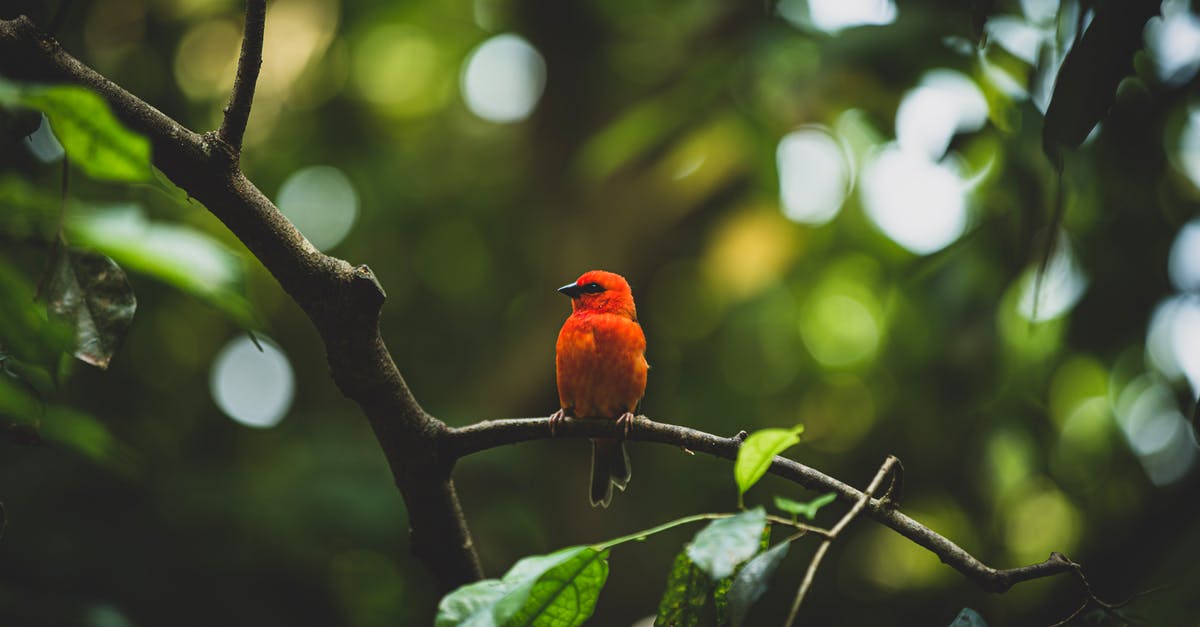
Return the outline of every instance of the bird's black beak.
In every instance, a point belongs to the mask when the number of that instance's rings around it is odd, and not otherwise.
[[[578,298],[583,292],[583,288],[576,283],[570,283],[557,289],[557,291],[573,299]]]

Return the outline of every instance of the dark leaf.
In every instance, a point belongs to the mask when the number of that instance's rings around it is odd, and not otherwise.
[[[743,566],[735,577],[727,593],[729,623],[735,627],[742,625],[750,608],[765,593],[770,579],[787,553],[790,543],[782,542],[752,559]]]
[[[736,568],[733,575],[717,581],[712,594],[716,611],[717,625],[727,625],[731,623],[730,608],[730,602],[728,598],[728,594],[734,582],[741,572],[751,562],[746,562]],[[765,525],[759,545],[759,551],[765,551],[770,547],[771,525]]]
[[[1143,46],[1143,30],[1149,18],[1158,13],[1161,3],[1155,0],[1127,0],[1098,3],[1093,20],[1083,36],[1067,55],[1058,73],[1052,97],[1045,115],[1043,134],[1043,149],[1053,164],[1061,164],[1061,147],[1073,148],[1078,146],[1104,117],[1114,102],[1118,83],[1131,72],[1133,55]]]
[[[136,308],[136,298],[124,272],[112,259],[100,254],[72,249],[61,251],[56,258],[46,297],[47,306],[52,315],[70,325],[74,330],[73,354],[82,361],[105,369],[130,328]]]
[[[668,577],[666,589],[660,601],[658,612],[655,622],[655,627],[694,627],[700,624],[713,582],[688,556],[686,549],[678,554],[674,561]]]

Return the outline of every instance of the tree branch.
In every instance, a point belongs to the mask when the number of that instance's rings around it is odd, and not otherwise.
[[[408,510],[412,551],[431,569],[443,589],[452,589],[483,576],[450,476],[453,460],[440,459],[433,444],[448,427],[424,411],[412,395],[379,334],[378,317],[386,294],[368,266],[356,266],[319,252],[240,171],[232,145],[213,136],[194,133],[72,57],[24,16],[0,23],[0,73],[12,79],[83,85],[102,96],[122,123],[151,140],[154,164],[192,197],[200,201],[238,237],[312,320],[325,345],[332,377],[342,393],[360,406],[380,443]],[[250,94],[243,91],[248,106]]]
[[[229,103],[225,108],[223,120],[218,131],[218,137],[228,145],[236,155],[240,155],[244,133],[246,129],[262,60],[266,10],[266,0],[247,0],[244,33],[235,80],[231,93]]]
[[[864,502],[863,510],[865,514],[933,553],[941,560],[987,591],[997,593],[1003,592],[1020,582],[1072,571],[1075,564],[1058,553],[1052,553],[1046,561],[1028,566],[1001,570],[986,565],[953,542],[902,513],[888,500],[874,498],[836,479],[795,461],[777,456],[769,468],[770,472],[814,491],[832,491],[848,503]],[[487,421],[447,431],[440,439],[446,458],[457,458],[504,445],[551,437],[548,418],[526,418]],[[744,436],[726,438],[685,427],[652,421],[639,415],[632,423],[627,439],[665,444],[735,461]],[[555,428],[555,438],[621,437],[622,429],[613,421],[576,419],[559,423]]]
[[[889,455],[866,490],[850,509],[829,532],[821,543],[811,559],[809,566],[801,583],[784,626],[790,627],[794,624],[801,605],[814,580],[817,569],[832,543],[847,526],[862,510],[871,497],[894,468],[898,467],[899,461],[896,457]]]

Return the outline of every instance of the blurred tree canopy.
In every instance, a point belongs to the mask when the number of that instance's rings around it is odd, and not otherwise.
[[[904,511],[995,567],[1019,566],[1061,551],[1083,564],[1096,591],[1112,601],[1167,584],[1121,611],[1152,624],[1180,624],[1200,615],[1196,439],[1188,420],[1200,391],[1200,78],[1200,18],[1187,0],[1131,3],[1039,0],[957,3],[826,0],[647,2],[270,0],[261,75],[245,138],[242,168],[320,250],[372,268],[388,292],[381,327],[401,371],[426,410],[456,427],[489,418],[547,415],[557,408],[552,347],[569,304],[553,289],[593,267],[620,272],[633,284],[652,368],[642,414],[722,435],[803,424],[806,430],[788,456],[861,488],[889,453],[905,462]],[[320,342],[307,318],[222,224],[158,173],[121,168],[142,149],[137,137],[109,136],[83,165],[62,160],[77,126],[93,129],[107,112],[86,90],[1,82],[0,97],[0,449],[0,622],[7,625],[279,624],[368,626],[428,623],[440,594],[407,545],[406,514],[368,425],[332,383]],[[521,557],[618,537],[690,513],[731,511],[739,498],[729,462],[633,443],[634,480],[606,511],[586,504],[587,443],[564,439],[493,449],[460,461],[454,478],[486,572],[496,577]],[[84,62],[189,128],[216,129],[234,81],[244,6],[233,0],[16,1],[0,7],[0,19],[27,14]],[[815,624],[948,624],[966,606],[994,625],[1051,623],[1069,616],[1086,597],[1077,579],[1065,576],[1022,583],[1004,595],[989,595],[892,530],[862,519],[834,544],[801,614]],[[615,549],[593,624],[628,625],[655,614],[674,556],[696,530],[674,529],[627,550]],[[749,620],[771,625],[783,616],[816,543],[797,543]],[[748,507],[818,497],[770,475],[745,497]],[[121,344],[80,349],[80,319]],[[1083,618],[1117,621],[1091,608]]]

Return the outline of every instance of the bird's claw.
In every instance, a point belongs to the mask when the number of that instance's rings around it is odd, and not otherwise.
[[[616,423],[622,430],[622,436],[624,439],[628,439],[632,425],[635,420],[635,415],[631,412],[626,412],[616,419]]]
[[[567,417],[564,409],[560,409],[549,416],[549,428],[551,437],[555,437],[555,432],[558,425],[567,420]]]

